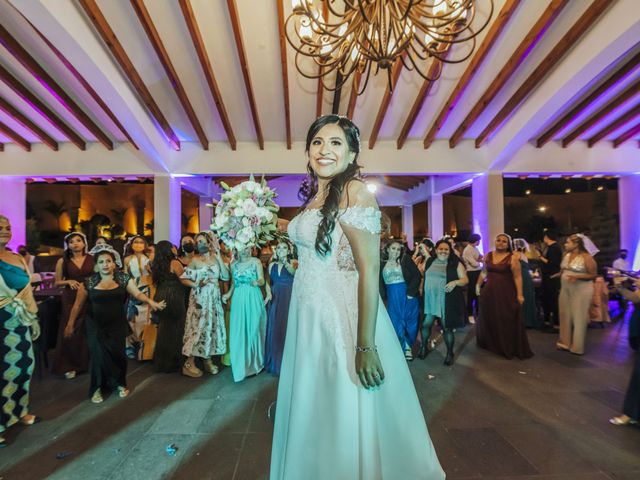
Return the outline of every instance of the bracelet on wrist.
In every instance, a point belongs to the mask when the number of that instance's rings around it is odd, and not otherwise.
[[[356,352],[360,352],[364,353],[369,352],[377,352],[377,347],[376,345],[370,346],[360,346],[356,345],[355,350],[356,348]]]

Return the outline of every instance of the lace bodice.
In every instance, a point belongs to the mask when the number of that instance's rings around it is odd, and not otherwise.
[[[251,285],[254,281],[258,280],[258,275],[255,262],[251,261],[252,262],[244,263],[237,262],[232,265],[232,272],[234,283],[236,287],[240,285]]]
[[[332,272],[355,272],[356,269],[352,251],[349,242],[342,229],[341,224],[345,224],[361,230],[367,231],[377,236],[381,230],[381,214],[378,208],[355,206],[340,210],[332,236],[332,249],[326,256],[322,256],[315,251],[316,234],[321,218],[320,209],[307,209],[293,219],[288,226],[288,233],[298,249],[299,259],[299,273],[310,270],[319,275]]]
[[[387,262],[383,268],[383,279],[385,284],[388,285],[400,283],[404,283],[404,278],[400,264],[390,265],[390,262]]]

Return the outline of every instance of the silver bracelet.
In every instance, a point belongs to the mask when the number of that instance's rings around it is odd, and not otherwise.
[[[361,347],[356,345],[355,349],[356,349],[357,352],[367,353],[365,352],[376,352],[377,354],[377,347],[376,345],[372,346]]]

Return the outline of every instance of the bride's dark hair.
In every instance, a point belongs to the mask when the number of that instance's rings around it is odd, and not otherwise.
[[[320,211],[322,218],[316,235],[315,248],[318,253],[323,256],[330,252],[332,245],[331,235],[334,229],[339,210],[340,199],[345,188],[351,181],[360,179],[361,166],[357,162],[360,151],[360,137],[358,127],[348,118],[336,115],[326,115],[318,118],[312,123],[307,134],[305,152],[309,152],[311,143],[321,129],[328,124],[337,124],[342,130],[345,136],[349,150],[355,154],[355,159],[347,167],[345,171],[337,175],[329,182],[327,195]],[[318,192],[318,179],[309,162],[307,166],[308,176],[299,188],[298,196],[303,202],[302,208],[303,210]]]

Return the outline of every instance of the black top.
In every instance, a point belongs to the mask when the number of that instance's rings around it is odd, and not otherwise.
[[[549,261],[546,263],[543,262],[542,267],[542,273],[545,275],[553,275],[559,273],[563,254],[562,255],[562,250],[558,242],[556,242],[549,246],[545,258]]]
[[[405,254],[400,261],[403,277],[406,284],[407,291],[407,295],[413,297],[419,297],[419,288],[421,280],[421,273],[409,255]],[[382,299],[386,301],[386,289],[382,273],[386,262],[381,264],[379,277],[380,285],[380,292]]]
[[[465,318],[466,308],[465,299],[462,287],[456,286],[452,291],[445,294],[445,306],[444,319],[440,320],[444,322],[443,328],[450,329],[461,328],[465,326]],[[446,268],[446,282],[448,283],[459,279],[458,272],[458,265],[462,263],[458,257],[454,256],[452,261],[448,262]],[[427,259],[425,266],[425,279],[426,273],[435,261],[435,256]]]

